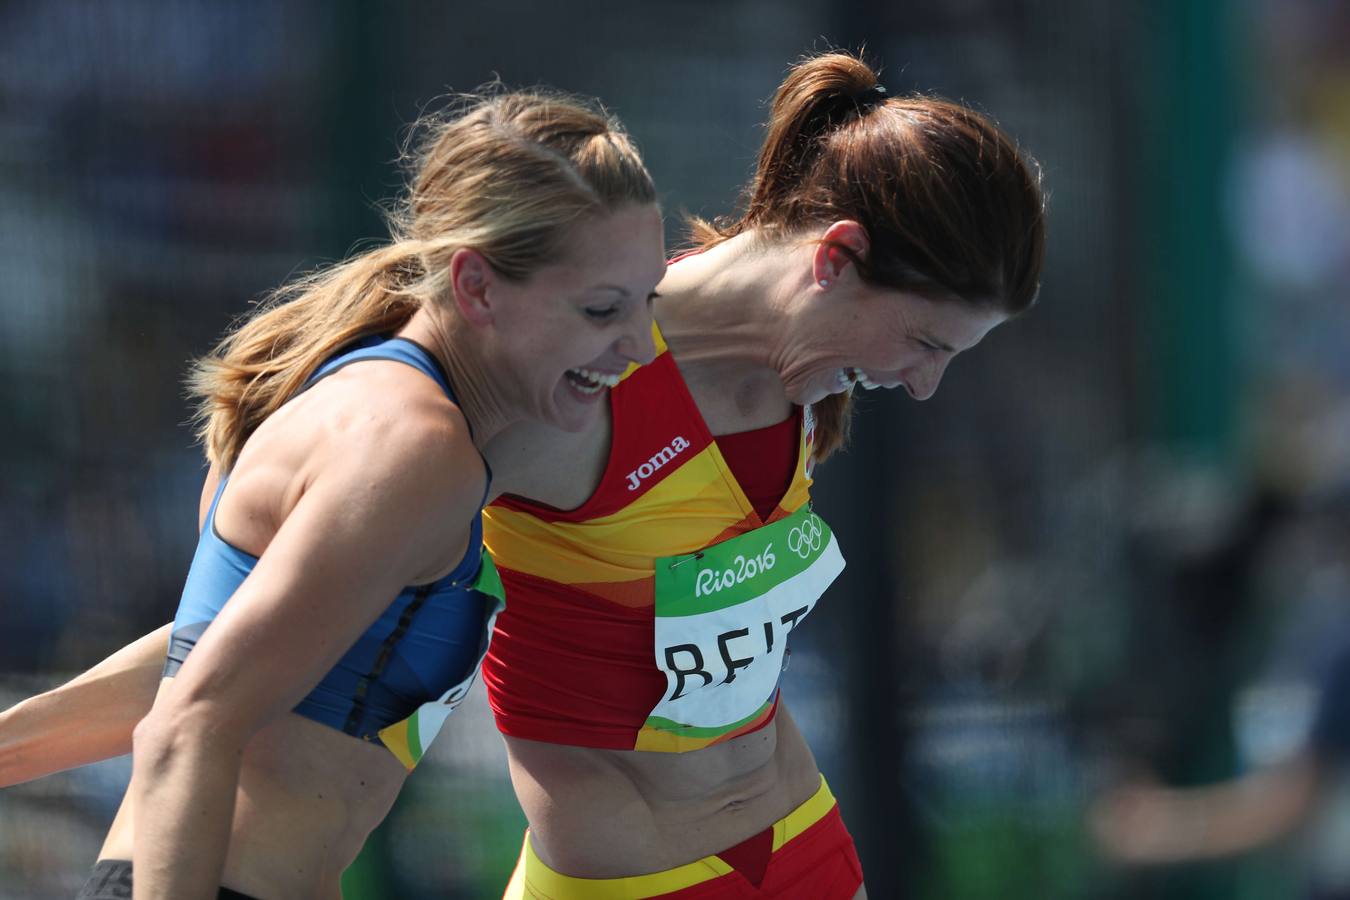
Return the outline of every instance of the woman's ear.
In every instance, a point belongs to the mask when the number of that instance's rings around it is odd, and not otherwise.
[[[813,257],[813,277],[820,288],[827,289],[837,282],[854,258],[865,258],[871,245],[866,232],[860,224],[851,220],[840,220],[827,227],[818,242],[816,251]]]
[[[454,252],[450,260],[450,277],[453,299],[457,309],[469,324],[480,327],[491,324],[494,319],[494,310],[489,295],[489,289],[498,275],[481,253],[470,248],[460,248]]]

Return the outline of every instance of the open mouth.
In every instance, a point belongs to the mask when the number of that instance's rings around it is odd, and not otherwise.
[[[582,368],[568,369],[565,374],[567,379],[574,388],[582,394],[591,395],[598,393],[606,388],[612,388],[618,384],[621,376],[617,373],[606,373]]]

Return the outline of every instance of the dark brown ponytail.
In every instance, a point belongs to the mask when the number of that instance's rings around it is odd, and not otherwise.
[[[1038,169],[993,122],[966,106],[923,96],[886,97],[871,66],[851,54],[834,52],[807,59],[794,66],[776,93],[755,176],[745,190],[743,215],[733,221],[692,223],[695,242],[706,248],[750,229],[770,240],[788,238],[810,228],[849,218],[862,224],[871,245],[864,259],[847,249],[864,281],[939,301],[988,305],[1013,315],[1029,309],[1037,295],[1044,248],[1044,208]],[[815,405],[817,460],[822,460],[846,441],[850,396],[834,395]]]

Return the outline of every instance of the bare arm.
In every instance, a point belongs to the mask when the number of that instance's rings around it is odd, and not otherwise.
[[[1116,862],[1136,865],[1165,864],[1221,858],[1251,851],[1287,836],[1306,819],[1316,800],[1320,769],[1311,754],[1305,753],[1283,764],[1219,784],[1184,789],[1141,784],[1117,788],[1101,799],[1092,810],[1090,824],[1094,837],[1104,853]]]
[[[302,699],[406,584],[432,580],[462,555],[483,485],[482,467],[465,431],[440,424],[439,431],[395,418],[404,411],[397,408],[362,424],[359,433],[339,435],[340,451],[315,464],[315,472],[252,571],[196,645],[173,682],[162,690],[152,712],[135,728],[133,770],[135,898],[214,898],[229,841],[242,757],[254,733]]]
[[[65,684],[21,702],[0,713],[0,788],[131,752],[133,727],[150,711],[158,688],[172,628],[171,622],[113,653],[100,663]],[[219,480],[219,471],[213,466],[207,475],[199,503],[198,528],[202,527]]]
[[[158,687],[172,623],[140,638],[67,683],[19,703],[0,713],[0,788],[130,752],[134,726],[150,710]]]

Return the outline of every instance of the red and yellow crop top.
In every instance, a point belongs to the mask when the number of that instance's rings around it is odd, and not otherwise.
[[[656,360],[640,368],[633,366],[611,392],[612,436],[608,463],[595,493],[577,509],[565,512],[507,496],[484,511],[484,542],[499,570],[507,599],[483,666],[483,677],[499,729],[512,737],[588,747],[676,752],[694,750],[764,727],[777,709],[777,674],[787,634],[810,609],[793,609],[771,624],[753,625],[759,651],[775,650],[757,677],[766,695],[753,700],[754,713],[729,725],[673,731],[652,725],[668,721],[652,715],[668,691],[668,675],[658,666],[654,643],[657,615],[655,567],[667,557],[697,552],[804,511],[809,499],[812,441],[811,416],[798,413],[778,425],[717,440],[711,435],[658,331]],[[727,682],[744,672],[755,653],[749,639],[721,646],[723,659],[735,647]]]

